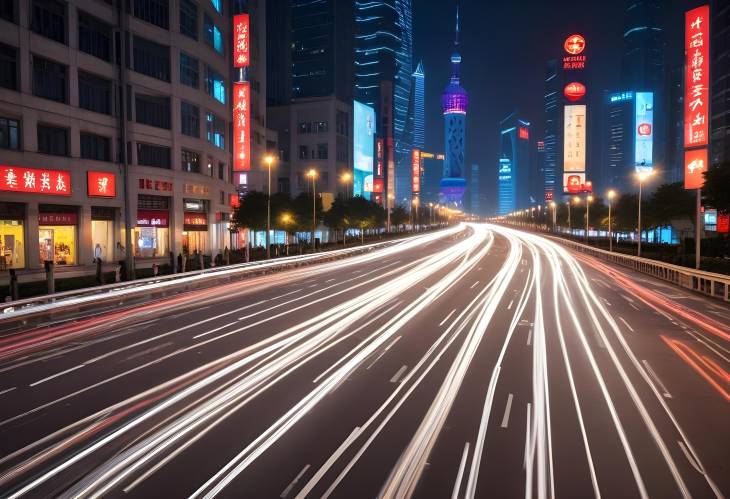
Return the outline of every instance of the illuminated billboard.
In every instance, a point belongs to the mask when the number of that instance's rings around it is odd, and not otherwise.
[[[250,148],[250,130],[251,126],[250,105],[250,84],[247,82],[238,82],[233,85],[233,152],[233,171],[247,171],[251,169]]]
[[[710,14],[709,5],[703,5],[685,13],[685,68],[686,66],[684,104],[685,148],[707,145],[709,136],[709,85],[710,45]]]
[[[564,124],[564,172],[585,172],[586,138],[586,105],[566,105],[564,111],[565,115]]]
[[[420,192],[421,158],[421,154],[420,149],[414,148],[412,151],[412,159],[411,157],[412,165],[412,174],[411,172],[412,180],[412,192],[414,196],[418,195]]]
[[[370,194],[373,190],[373,177],[375,134],[375,112],[373,108],[357,101],[353,101],[353,116],[354,124],[353,129],[354,133],[353,146],[354,175],[353,184],[353,195],[360,196],[370,199]]]
[[[249,15],[245,13],[234,16],[233,24],[234,26],[234,42],[233,49],[234,55],[233,59],[235,68],[248,67],[250,60],[250,45],[249,22]]]
[[[634,163],[636,171],[651,171],[653,163],[653,130],[654,126],[653,121],[653,92],[636,92],[634,104],[635,112],[634,128],[635,140],[635,150]]]
[[[708,159],[708,152],[706,148],[702,148],[698,149],[690,150],[685,151],[685,189],[700,189],[704,184],[704,178],[703,173],[707,171]]]

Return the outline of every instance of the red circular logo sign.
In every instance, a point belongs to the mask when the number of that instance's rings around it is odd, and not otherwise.
[[[583,36],[576,34],[570,36],[565,40],[564,44],[564,48],[566,52],[572,55],[577,55],[581,53],[585,49],[586,42]]]
[[[564,87],[564,96],[570,101],[577,101],[583,98],[586,93],[586,89],[585,85],[579,82],[571,82]]]
[[[641,136],[647,136],[651,135],[652,129],[652,125],[648,123],[643,123],[638,126],[638,134]]]

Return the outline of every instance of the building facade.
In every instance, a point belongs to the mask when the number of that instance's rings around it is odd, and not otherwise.
[[[413,147],[421,149],[425,148],[425,75],[422,62],[420,60],[413,74],[413,93],[414,97],[413,106]]]
[[[712,7],[711,44],[711,80],[711,140],[710,161],[713,165],[730,161],[730,4],[721,0],[714,0]]]
[[[558,60],[549,60],[546,65],[544,104],[544,126],[543,153],[544,195],[543,199],[547,201],[556,200],[560,197],[562,189],[562,131],[563,127],[562,106],[563,73]]]
[[[531,165],[530,154],[530,123],[519,118],[517,113],[513,113],[500,122],[500,154],[498,166],[498,215],[506,215],[518,209],[523,209],[532,205],[530,198],[530,169]]]
[[[0,238],[4,266],[34,270],[50,260],[59,265],[89,265],[97,255],[107,262],[123,258],[125,238],[125,207],[129,213],[131,252],[142,264],[186,252],[217,253],[231,244],[227,221],[234,189],[231,176],[230,112],[230,18],[222,1],[130,1],[128,14],[106,2],[33,0],[6,2],[0,22],[0,50],[3,54],[0,72],[0,142],[3,180],[0,184]],[[128,167],[128,180],[124,179],[125,163]],[[126,64],[118,64],[117,53]]]

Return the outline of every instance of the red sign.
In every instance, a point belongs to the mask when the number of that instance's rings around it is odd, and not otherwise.
[[[384,179],[382,178],[375,178],[373,181],[373,192],[376,193],[382,193],[384,189]]]
[[[577,34],[573,34],[566,39],[564,43],[564,48],[567,53],[572,55],[576,55],[581,53],[585,48],[586,42],[583,36]]]
[[[115,175],[112,173],[87,171],[87,193],[89,197],[116,197],[115,180]]]
[[[153,190],[157,191],[168,192],[172,192],[173,188],[173,183],[168,181],[155,180],[142,178],[138,178],[138,183],[139,189]]]
[[[730,214],[726,214],[718,213],[717,217],[717,221],[716,228],[717,233],[730,233]]]
[[[77,225],[77,213],[40,213],[38,217],[38,221],[39,225],[43,226],[64,225]]]
[[[202,213],[190,212],[184,212],[184,225],[206,226],[207,229],[207,219],[206,214]]]
[[[684,112],[685,136],[685,148],[708,145],[709,107],[710,34],[710,13],[708,4],[685,12],[685,64],[686,68],[685,81]]]
[[[583,186],[583,191],[586,192],[592,192],[592,181],[586,181],[584,185]]]
[[[70,172],[65,171],[42,169],[37,169],[9,166],[0,166],[0,191],[4,191],[58,195],[71,195],[71,183]]]
[[[421,171],[420,162],[420,149],[414,148],[412,151],[412,193],[416,194],[420,192],[420,169]]]
[[[581,192],[583,188],[581,175],[567,175],[566,188],[567,192],[572,194]]]
[[[235,68],[248,67],[250,62],[250,56],[249,15],[247,13],[235,15],[233,19],[233,33],[234,37],[233,46],[233,59]]]
[[[551,191],[546,191],[545,194],[545,200],[548,201],[552,201],[553,199],[553,192]]]
[[[706,148],[702,148],[698,149],[685,151],[685,189],[700,189],[704,184],[704,178],[703,173],[707,171],[708,153]]]
[[[143,227],[168,227],[169,219],[168,221],[169,215],[167,210],[150,210],[138,209],[137,222],[136,226]]]
[[[250,152],[250,84],[247,82],[234,83],[233,100],[233,150],[234,154],[233,167],[233,171],[247,171],[251,169]]]
[[[573,102],[581,100],[586,94],[586,89],[585,85],[579,82],[571,82],[564,87],[564,95],[569,101]]]
[[[240,205],[240,199],[238,194],[231,194],[230,197],[230,201],[229,203],[232,208],[238,208]]]
[[[643,136],[650,136],[652,132],[652,125],[648,123],[642,123],[638,125],[637,129],[638,135]]]
[[[563,70],[570,70],[585,69],[586,62],[587,58],[583,55],[577,56],[563,56]]]
[[[382,138],[378,138],[376,142],[377,156],[376,166],[376,170],[375,177],[382,177],[383,175],[384,148],[384,142]]]
[[[529,130],[525,127],[519,127],[518,130],[518,135],[520,139],[527,140],[529,139]]]

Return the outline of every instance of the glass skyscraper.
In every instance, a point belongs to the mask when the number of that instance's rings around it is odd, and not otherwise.
[[[425,76],[423,68],[422,61],[420,61],[413,75],[414,100],[413,109],[414,107],[413,126],[413,147],[422,149],[425,145]]]

